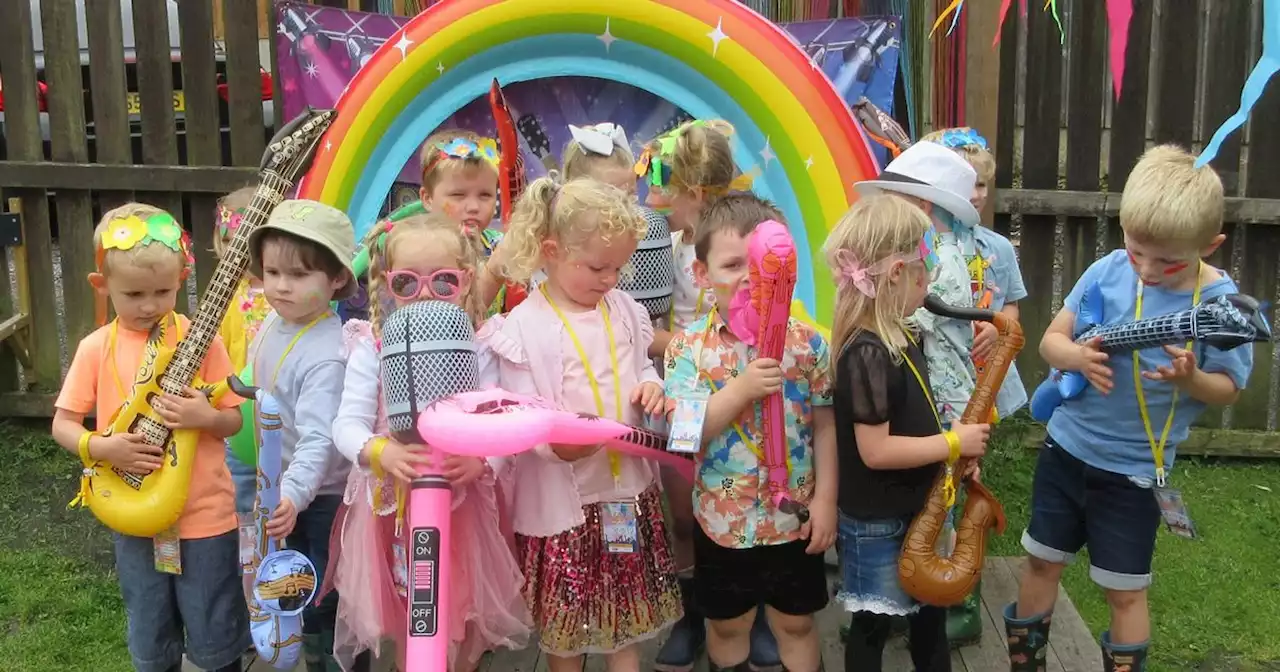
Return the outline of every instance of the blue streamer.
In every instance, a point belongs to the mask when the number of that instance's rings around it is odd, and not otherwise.
[[[964,7],[964,3],[963,1],[957,6],[953,16],[953,18],[947,33],[947,36],[951,36],[957,26],[960,15]]]
[[[1280,0],[1264,0],[1263,13],[1263,42],[1261,56],[1245,83],[1241,96],[1241,105],[1237,112],[1223,122],[1202,151],[1195,164],[1197,168],[1205,166],[1215,158],[1222,144],[1229,135],[1241,127],[1246,121],[1252,108],[1261,97],[1269,80],[1280,68]]]

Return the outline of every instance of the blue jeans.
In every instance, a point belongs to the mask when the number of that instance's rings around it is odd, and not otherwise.
[[[331,532],[338,508],[342,503],[342,495],[318,495],[307,508],[299,513],[293,532],[286,539],[286,546],[307,556],[316,567],[316,587],[323,586],[329,558],[329,545]],[[314,634],[334,631],[337,605],[339,597],[336,591],[331,591],[321,600],[314,601],[303,612],[303,633]]]
[[[251,644],[247,612],[240,576],[238,532],[232,531],[216,537],[180,540],[182,575],[159,573],[154,566],[153,539],[114,535],[116,567],[127,616],[127,643],[134,668],[140,672],[165,672],[181,664],[184,653],[191,662],[202,669],[213,670],[234,663]]]
[[[235,505],[237,513],[251,513],[256,498],[257,480],[257,470],[256,465],[248,465],[240,461],[232,452],[229,440],[226,444],[226,461],[235,490]]]
[[[898,561],[906,531],[911,523],[912,517],[880,519],[856,519],[841,512],[839,518],[838,554],[840,559],[842,587],[837,597],[845,610],[851,612],[866,611],[887,615],[903,615],[916,611],[920,605],[903,591],[898,576]]]

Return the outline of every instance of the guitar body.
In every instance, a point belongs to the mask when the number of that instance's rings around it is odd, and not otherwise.
[[[164,459],[159,469],[147,475],[138,475],[122,471],[103,461],[97,461],[86,467],[90,495],[86,500],[93,514],[111,529],[129,536],[153,537],[177,523],[185,507],[200,430],[169,430],[152,407],[152,400],[166,392],[160,387],[160,373],[166,370],[177,350],[157,343],[148,345],[130,397],[112,418],[102,434],[108,436],[117,433],[135,433],[144,436],[149,444],[164,448]],[[210,387],[197,380],[193,386],[209,395],[211,403],[217,403],[229,389],[225,382]]]

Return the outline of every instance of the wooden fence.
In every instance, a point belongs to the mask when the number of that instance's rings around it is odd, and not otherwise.
[[[184,1],[132,3],[137,65],[123,59],[121,3],[116,0],[86,0],[87,66],[77,45],[75,3],[45,0],[39,5],[45,48],[42,80],[48,84],[46,116],[38,99],[29,2],[5,2],[0,9],[0,66],[5,106],[0,183],[22,216],[21,237],[27,266],[28,317],[11,318],[20,306],[0,311],[0,339],[11,325],[25,338],[0,347],[0,415],[48,415],[67,359],[77,341],[93,328],[93,297],[84,278],[93,266],[91,231],[102,210],[135,197],[182,214],[193,234],[198,254],[193,291],[201,290],[212,272],[213,199],[253,180],[265,138],[279,121],[280,105],[266,111],[261,91],[259,38],[273,38],[267,0]],[[1030,344],[1019,363],[1027,385],[1035,385],[1046,370],[1033,347],[1076,277],[1098,255],[1119,245],[1118,200],[1128,171],[1146,146],[1165,140],[1196,147],[1234,110],[1248,68],[1259,53],[1259,1],[1136,0],[1122,98],[1113,103],[1107,71],[1107,31],[1101,2],[1061,1],[1066,37],[1061,41],[1050,14],[1032,10],[1025,20],[1011,12],[996,49],[990,46],[995,33],[994,7],[964,7],[968,81],[963,105],[969,121],[993,141],[999,164],[995,227],[1018,240],[1030,298],[1022,303]],[[1280,183],[1273,178],[1280,159],[1280,127],[1259,122],[1227,142],[1214,164],[1229,187],[1227,244],[1212,262],[1230,270],[1244,291],[1263,299],[1276,301],[1280,226]],[[1233,408],[1213,414],[1206,425],[1217,430],[1275,430],[1280,363],[1272,346],[1258,346],[1251,388]],[[1196,435],[1209,452],[1249,452],[1275,437],[1219,431]],[[1254,119],[1275,119],[1280,110],[1280,86],[1273,86],[1252,114]],[[182,57],[171,57],[167,11],[178,12]],[[0,274],[0,306],[18,293],[7,274]],[[180,115],[174,109],[175,78],[186,102]],[[355,0],[330,0],[322,4],[355,7]],[[128,112],[134,93],[142,114]],[[0,220],[0,244],[5,244],[6,220]],[[281,100],[277,81],[271,98]]]

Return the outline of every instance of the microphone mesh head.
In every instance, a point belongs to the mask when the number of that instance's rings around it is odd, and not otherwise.
[[[470,319],[463,309],[451,303],[433,300],[413,303],[399,308],[386,319],[382,328],[381,371],[382,393],[390,430],[394,433],[412,433],[415,437],[417,418],[429,404],[439,399],[476,389],[478,385],[478,366],[474,331]]]
[[[666,217],[651,208],[641,207],[648,227],[646,237],[639,242],[630,260],[633,271],[630,277],[621,278],[616,287],[627,293],[647,310],[651,320],[667,315],[671,309],[672,295],[676,272],[671,245],[670,229]]]

